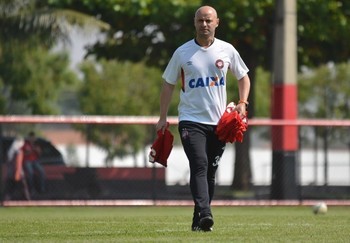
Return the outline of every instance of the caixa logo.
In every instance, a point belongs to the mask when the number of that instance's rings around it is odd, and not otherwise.
[[[191,79],[189,82],[189,87],[192,88],[206,87],[217,86],[224,86],[225,84],[224,76],[219,79],[218,77],[207,77],[205,78]]]

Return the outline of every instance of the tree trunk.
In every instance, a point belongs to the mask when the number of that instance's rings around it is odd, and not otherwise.
[[[252,178],[251,167],[250,157],[249,154],[250,142],[249,129],[245,134],[244,138],[243,143],[235,143],[235,157],[234,172],[234,176],[233,181],[231,187],[234,190],[246,191],[250,190],[252,184],[251,182]]]
[[[251,162],[249,153],[250,149],[250,131],[251,127],[249,127],[249,119],[254,117],[254,107],[255,99],[254,95],[255,91],[254,92],[255,87],[254,82],[255,84],[255,76],[256,64],[253,54],[247,59],[247,63],[250,68],[249,75],[251,83],[250,95],[249,96],[248,119],[248,130],[245,132],[243,141],[242,143],[236,142],[235,145],[235,157],[233,162],[234,164],[234,175],[231,187],[232,190],[248,191],[251,187],[252,181]]]

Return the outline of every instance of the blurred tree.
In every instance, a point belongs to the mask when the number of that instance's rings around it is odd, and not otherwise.
[[[88,47],[88,55],[94,55],[98,58],[125,60],[137,62],[141,60],[146,61],[147,64],[163,68],[167,63],[172,52],[177,48],[179,44],[194,36],[193,17],[195,9],[199,6],[201,1],[197,0],[192,1],[180,0],[173,1],[151,0],[138,0],[134,1],[122,0],[95,1],[91,0],[79,1],[62,0],[49,0],[49,5],[60,8],[71,8],[97,17],[111,26],[109,30],[105,32],[105,41],[100,41],[93,45]]]
[[[11,42],[3,43],[4,50],[0,62],[0,77],[2,78],[3,86],[1,95],[6,101],[1,109],[2,114],[49,114],[58,113],[58,108],[56,102],[61,87],[65,84],[70,84],[77,81],[76,74],[69,70],[69,61],[68,54],[64,53],[50,54],[46,49],[37,44],[35,49],[31,45],[36,41],[28,41],[25,43],[13,39]]]
[[[41,45],[45,45],[47,47],[51,47],[58,39],[68,41],[68,36],[72,26],[77,26],[99,28],[102,30],[109,30],[109,25],[101,21],[96,18],[83,13],[67,9],[51,8],[46,1],[32,0],[0,0],[0,14],[1,26],[0,37],[2,41],[15,39],[25,41],[36,35],[41,41]]]
[[[335,64],[331,62],[330,63],[322,65],[314,69],[303,69],[299,76],[298,91],[299,89],[299,100],[302,105],[299,109],[299,113],[301,117],[312,118],[316,118],[343,119],[350,118],[350,63],[343,63]]]
[[[314,69],[309,69],[305,68],[299,75],[299,82],[298,86],[299,94],[299,113],[301,117],[310,118],[346,119],[350,119],[350,62],[335,64],[331,62],[330,63],[322,65]],[[349,138],[349,130],[345,131],[341,129],[335,129],[332,131],[328,126],[323,128],[315,128],[316,136],[321,136],[325,144],[327,144],[325,140],[333,139],[332,144],[347,143]],[[327,132],[327,136],[323,134]]]
[[[133,115],[137,114],[148,115],[153,115],[159,112],[159,98],[157,95],[160,91],[162,79],[160,70],[155,68],[148,67],[142,63],[121,62],[110,60],[100,60],[99,62],[87,61],[82,64],[81,68],[83,75],[84,84],[81,89],[79,96],[82,112],[87,115]],[[146,126],[129,125],[101,126],[90,125],[88,129],[89,133],[89,139],[108,152],[105,161],[107,166],[113,165],[110,163],[116,156],[121,157],[132,154],[136,160],[136,155],[145,145],[153,142],[154,137],[146,134],[155,134],[154,127]]]
[[[0,110],[1,114],[12,113],[46,114],[55,112],[55,99],[59,95],[60,87],[64,84],[73,82],[76,78],[72,72],[68,70],[69,66],[69,60],[67,54],[54,54],[50,53],[52,46],[59,40],[68,41],[69,28],[73,25],[80,25],[87,23],[96,27],[108,29],[108,25],[84,14],[68,10],[48,9],[43,1],[29,0],[0,0],[0,79],[1,83],[0,106]],[[22,108],[17,111],[13,109],[13,103]]]
[[[346,0],[329,0],[325,1],[305,0],[298,0],[298,57],[299,67],[305,66],[314,67],[330,62],[339,63],[349,60],[350,52],[350,36],[349,32],[350,24],[350,1]]]

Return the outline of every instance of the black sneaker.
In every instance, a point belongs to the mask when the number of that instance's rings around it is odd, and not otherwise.
[[[202,229],[198,226],[192,226],[192,230],[193,232],[202,231]]]
[[[201,230],[206,231],[212,231],[212,227],[214,223],[214,221],[212,217],[213,216],[207,215],[209,216],[202,217],[199,221],[199,228],[200,226]]]
[[[192,231],[201,231],[201,228],[199,226],[200,215],[198,211],[197,213],[196,210],[193,214],[192,226],[191,227]]]

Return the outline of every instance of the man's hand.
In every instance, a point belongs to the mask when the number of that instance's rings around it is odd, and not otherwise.
[[[246,104],[242,103],[240,103],[236,105],[234,109],[235,110],[237,111],[241,118],[244,118],[245,117],[247,112],[246,109]]]
[[[169,125],[165,117],[165,119],[164,119],[159,119],[158,123],[156,125],[156,131],[157,131],[161,130],[163,135],[165,130]]]

